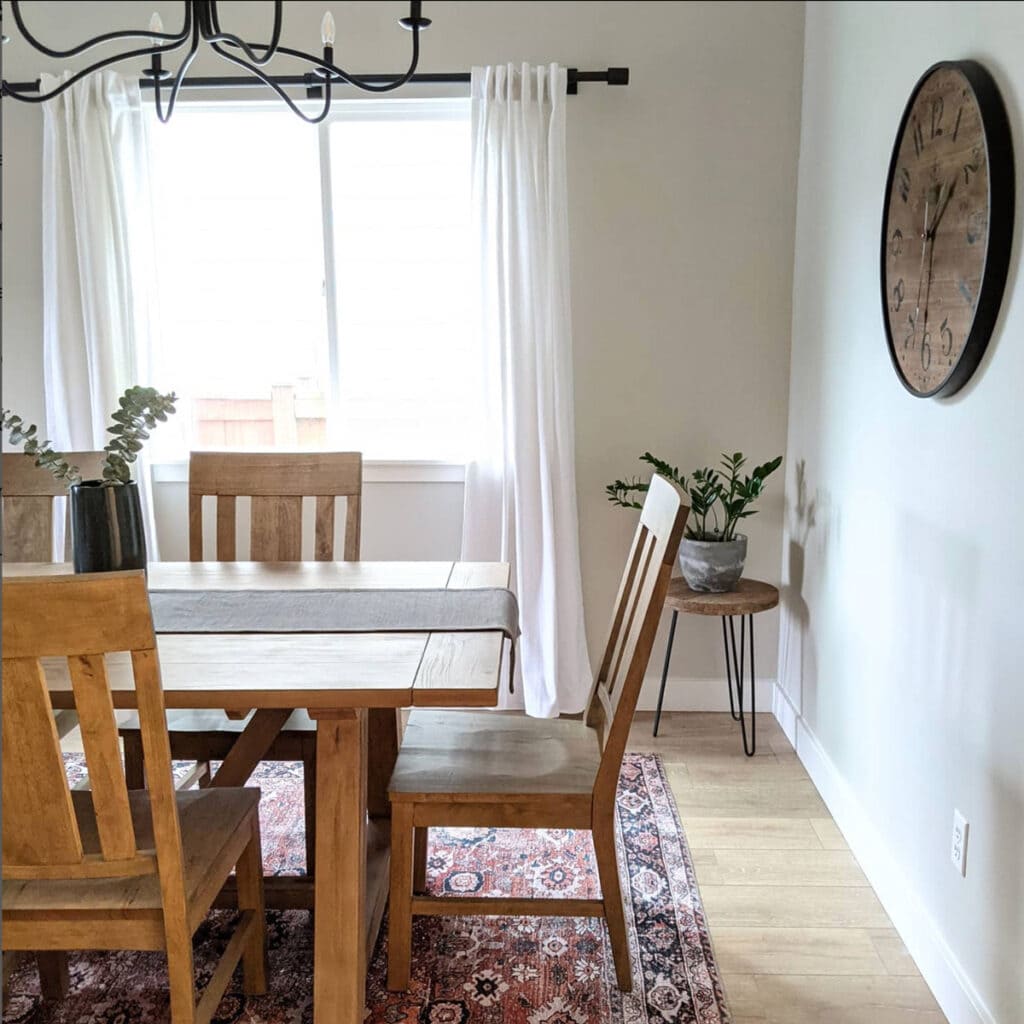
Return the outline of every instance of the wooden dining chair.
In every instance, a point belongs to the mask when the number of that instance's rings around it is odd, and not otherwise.
[[[66,485],[47,470],[36,466],[34,458],[20,453],[4,453],[2,459],[3,527],[3,555],[7,562],[51,562],[52,552],[55,499],[67,495]],[[65,457],[70,464],[79,468],[82,479],[96,479],[102,476],[104,453],[99,451],[68,452]],[[70,560],[71,550],[70,515],[65,511],[65,560]]]
[[[615,824],[616,789],[626,742],[689,509],[674,484],[656,475],[652,480],[620,586],[608,641],[583,720],[531,718],[521,715],[414,709],[409,717],[389,791],[392,808],[392,831],[388,955],[388,988],[404,990],[409,984],[412,922],[415,915],[520,915],[599,916],[607,920],[619,988],[630,991],[631,977],[627,936],[616,855]],[[600,899],[438,897],[425,895],[427,834],[434,826],[589,829],[592,833],[602,894]]]
[[[67,487],[47,470],[36,466],[34,458],[21,453],[3,453],[2,460],[3,557],[8,562],[52,562],[54,520],[56,499],[67,495]],[[100,451],[81,451],[66,454],[67,461],[78,468],[82,479],[101,479],[105,453]],[[59,735],[62,739],[78,725],[77,716],[70,710],[61,710],[54,713]],[[69,502],[65,501],[64,524],[64,560],[71,561],[72,543]]]
[[[167,954],[172,1024],[208,1024],[240,959],[243,963],[245,992],[258,995],[266,989],[266,955],[258,789],[218,788],[178,794],[173,785],[163,692],[144,573],[140,572],[4,579],[3,583],[2,790],[2,945],[4,950],[160,950]],[[130,660],[150,789],[129,792],[121,763],[106,655]],[[236,873],[240,920],[204,991],[197,1002],[191,939],[233,868]],[[51,712],[51,700],[41,659],[62,659],[47,670],[67,672],[79,718],[91,790],[70,790]]]
[[[203,498],[215,497],[216,536],[214,561],[235,561],[238,553],[236,518],[238,497],[250,497],[249,559],[255,561],[297,561],[302,559],[303,498],[315,498],[313,550],[316,561],[334,560],[335,510],[337,498],[345,498],[344,560],[360,560],[362,461],[361,453],[240,453],[192,452],[189,470],[189,560],[204,561]],[[223,761],[245,731],[248,746],[257,752],[249,761],[253,769],[259,760],[303,762],[307,875],[314,875],[315,833],[316,726],[305,710],[260,712],[234,721],[218,710],[172,711],[168,721],[172,758],[196,762],[196,769],[183,783],[209,784],[211,761]],[[121,728],[129,785],[136,789],[145,785],[141,768],[141,736],[134,722]],[[242,784],[248,779],[247,770],[233,775],[230,784]]]

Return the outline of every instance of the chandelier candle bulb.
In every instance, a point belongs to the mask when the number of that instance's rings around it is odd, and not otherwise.
[[[325,47],[333,47],[335,40],[335,22],[331,11],[326,11],[323,17],[321,28],[322,42]]]
[[[162,20],[158,12],[154,11],[150,20],[149,27],[149,31],[152,33],[162,34],[164,30]]]

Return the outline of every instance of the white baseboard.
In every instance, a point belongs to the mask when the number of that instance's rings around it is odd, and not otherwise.
[[[675,677],[670,675],[667,679],[663,711],[689,711],[722,712],[730,710],[726,678],[691,678]],[[660,680],[660,671],[646,677],[637,705],[639,710],[652,711],[656,709]],[[774,679],[758,679],[756,690],[757,711],[772,712],[773,693],[775,689]],[[744,707],[749,709],[749,693],[744,694]]]
[[[998,1024],[961,964],[946,942],[934,920],[918,897],[904,870],[891,854],[882,835],[819,741],[780,687],[774,686],[773,712],[815,785],[950,1024]]]

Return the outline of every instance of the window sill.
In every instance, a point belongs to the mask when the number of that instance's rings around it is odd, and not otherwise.
[[[465,467],[463,463],[423,460],[365,460],[363,464],[363,483],[463,483],[465,479]],[[188,483],[188,461],[183,460],[161,462],[152,464],[153,481],[159,483]]]

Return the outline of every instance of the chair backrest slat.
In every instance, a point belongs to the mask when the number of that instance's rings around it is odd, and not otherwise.
[[[316,560],[334,560],[335,502],[340,496],[346,499],[345,560],[359,560],[362,478],[362,456],[358,453],[245,453],[193,452],[190,459],[189,510],[189,558],[195,562],[203,559],[203,497],[216,497],[216,560],[228,561],[236,559],[236,497],[250,497],[250,558],[255,561],[296,561],[302,558],[302,499],[316,498],[313,545]]]
[[[617,699],[621,688],[617,686],[621,679],[624,667],[628,668],[629,660],[634,653],[636,640],[636,626],[649,599],[651,585],[655,575],[651,573],[651,564],[658,537],[645,527],[641,526],[641,542],[638,547],[636,565],[630,587],[625,596],[623,614],[618,634],[611,648],[613,653],[608,673],[603,681],[609,692]]]
[[[335,500],[333,496],[318,495],[316,499],[315,516],[314,558],[319,561],[332,560],[335,517]],[[351,527],[347,519],[346,524],[345,547],[347,552],[349,546]],[[346,553],[346,560],[358,560],[358,534],[356,540],[356,556],[352,558]],[[355,503],[358,499],[349,498],[348,501]]]
[[[132,827],[127,786],[122,768],[116,721],[109,682],[103,657],[95,654],[68,657],[68,663],[85,755],[102,854],[105,860],[128,860],[136,855],[135,835]]]
[[[140,572],[4,579],[3,584],[3,873],[5,878],[94,878],[136,876],[157,872],[183,880],[183,862],[163,698],[145,576]],[[105,654],[130,651],[157,850],[139,850],[118,743],[117,727]],[[95,825],[84,831],[77,818],[54,722],[42,658],[65,658],[81,727],[91,791],[81,799],[91,800]]]
[[[680,489],[656,474],[652,479],[618,592],[607,644],[594,684],[585,719],[588,724],[597,729],[602,745],[602,759],[595,787],[595,800],[614,801],[614,793],[629,730],[653,645],[689,508],[683,504]]]
[[[30,658],[4,658],[2,694],[2,762],[3,864],[31,864],[36,865],[73,864],[82,860],[83,850],[62,760],[61,750],[42,667],[38,660]],[[7,606],[7,588],[4,584],[4,624],[12,612]]]
[[[216,552],[218,560],[229,561],[236,561],[236,498],[232,495],[224,495],[217,498],[216,521]]]
[[[271,497],[267,496],[255,496],[251,502],[251,523],[250,558],[256,561],[301,561],[302,513],[302,496]]]
[[[54,513],[55,500],[67,494],[66,485],[47,470],[37,467],[33,458],[20,453],[4,453],[2,457],[3,515],[3,554],[8,561],[47,562],[52,560]],[[69,463],[78,466],[83,480],[101,476],[104,452],[83,451],[68,453],[66,457]],[[68,514],[66,512],[65,543],[65,558],[71,554],[71,537]]]

